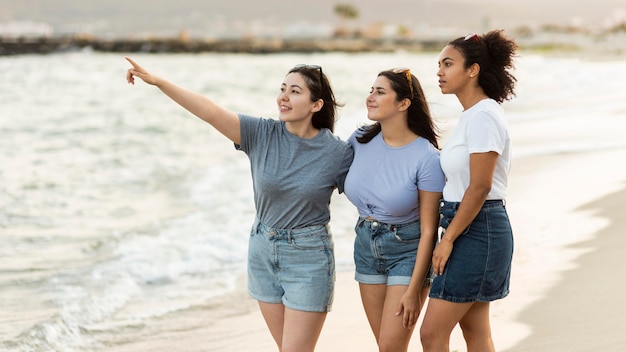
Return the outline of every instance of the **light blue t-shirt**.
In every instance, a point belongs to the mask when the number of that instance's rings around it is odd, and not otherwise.
[[[369,143],[360,143],[356,140],[356,136],[362,134],[363,130],[356,130],[348,140],[354,150],[355,156],[345,182],[345,193],[349,200],[356,206],[361,217],[371,217],[383,222],[393,224],[403,224],[419,219],[419,206],[418,189],[433,192],[442,192],[445,182],[445,178],[439,162],[439,152],[427,139],[419,137],[411,143],[401,147],[390,147],[384,141],[380,132]]]
[[[246,153],[250,159],[255,203],[258,219],[267,226],[282,229],[293,229],[316,225],[324,225],[330,222],[330,199],[335,186],[342,193],[345,178],[353,157],[353,151],[348,143],[341,140],[328,129],[321,129],[317,136],[310,139],[301,138],[289,133],[282,121],[239,114],[241,125],[241,144],[235,147]]]

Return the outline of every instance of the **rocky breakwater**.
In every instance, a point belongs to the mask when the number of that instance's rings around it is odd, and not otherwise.
[[[86,49],[103,52],[114,52],[179,53],[221,52],[238,53],[260,53],[299,52],[303,53],[314,52],[387,52],[398,50],[419,51],[438,50],[444,43],[438,40],[388,39],[344,38],[306,38],[302,39],[252,38],[224,39],[196,39],[162,38],[138,39],[131,38],[121,39],[102,39],[89,37],[73,36],[71,37],[13,38],[0,38],[0,55],[39,54],[84,50]]]

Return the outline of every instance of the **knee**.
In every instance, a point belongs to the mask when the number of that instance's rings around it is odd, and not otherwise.
[[[465,340],[468,344],[481,343],[485,341],[491,341],[491,336],[490,329],[487,327],[479,326],[475,326],[471,324],[460,322],[459,326],[461,329],[463,336]]]
[[[425,351],[441,343],[439,341],[442,337],[441,334],[438,334],[437,330],[430,326],[422,325],[420,328],[420,337],[421,343]]]
[[[449,345],[450,333],[446,333],[442,328],[433,326],[423,325],[420,329],[420,340],[422,345],[423,351],[449,351]]]
[[[408,342],[406,346],[402,346],[404,341],[400,341],[403,339],[389,339],[381,338],[378,342],[379,352],[390,352],[407,351],[408,347]]]

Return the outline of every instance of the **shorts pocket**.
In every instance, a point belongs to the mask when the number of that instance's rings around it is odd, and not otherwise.
[[[331,247],[330,241],[330,237],[324,229],[320,231],[312,232],[304,234],[298,234],[290,236],[289,244],[293,247],[297,249],[304,250],[322,250]]]
[[[419,242],[421,235],[419,222],[416,222],[406,226],[395,226],[391,229],[393,234],[396,241],[402,243],[412,243]]]

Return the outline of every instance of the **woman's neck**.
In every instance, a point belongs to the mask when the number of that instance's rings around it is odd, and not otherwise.
[[[309,139],[313,138],[319,134],[320,130],[316,128],[309,121],[303,122],[302,123],[298,122],[286,122],[285,125],[286,129],[292,134],[300,138]]]
[[[381,131],[382,137],[386,144],[392,147],[400,147],[409,144],[418,138],[419,136],[409,129],[409,128],[405,118],[402,122],[398,121],[389,121],[381,122]]]
[[[465,111],[472,107],[482,100],[490,98],[484,93],[485,92],[481,89],[472,92],[468,94],[462,95],[456,95],[459,100],[463,108],[463,111]]]

